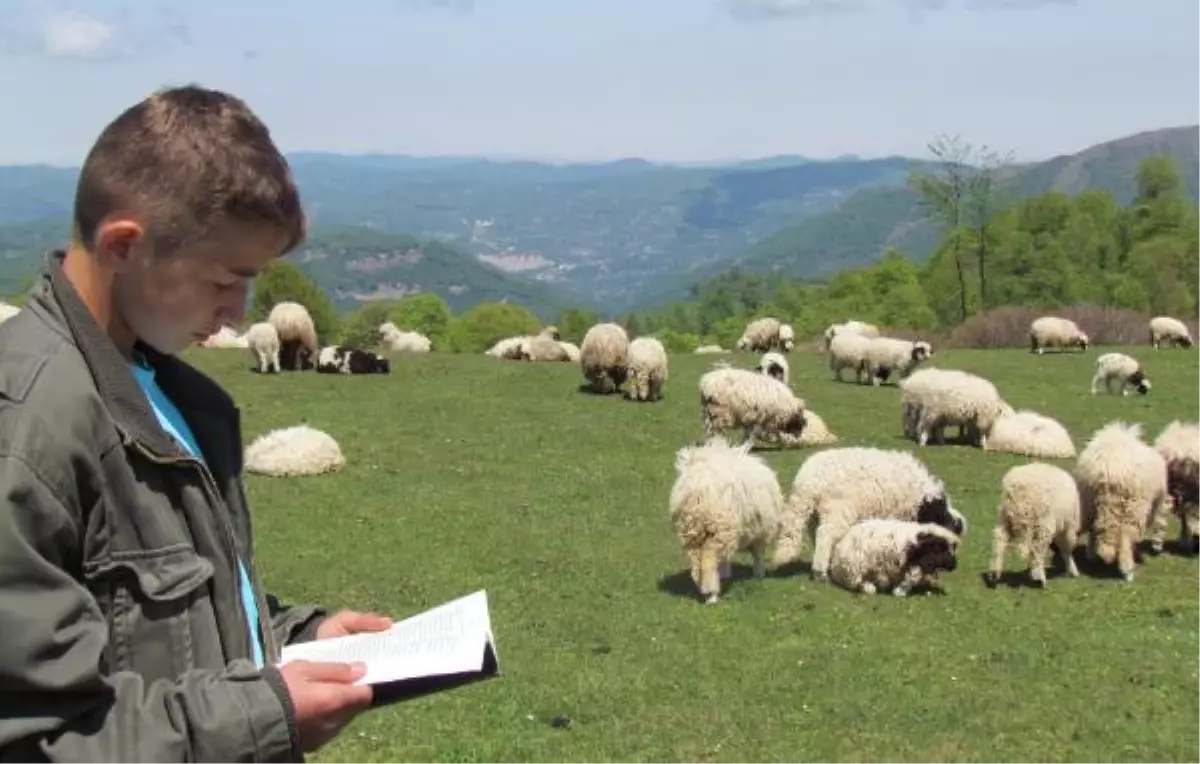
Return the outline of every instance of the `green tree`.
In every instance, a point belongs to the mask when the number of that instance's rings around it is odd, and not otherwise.
[[[305,306],[312,318],[320,341],[325,342],[339,335],[337,316],[332,305],[322,290],[294,264],[285,260],[277,259],[269,264],[255,280],[250,314],[252,321],[264,321],[272,308],[280,302],[293,301]]]
[[[435,293],[422,292],[407,296],[388,306],[387,317],[399,328],[403,330],[420,332],[435,341],[440,340],[453,316],[445,300]]]
[[[559,314],[553,323],[558,329],[562,340],[577,344],[581,342],[584,335],[590,327],[599,322],[596,313],[578,308],[570,308]]]
[[[496,302],[483,302],[465,313],[451,320],[446,330],[442,344],[447,351],[461,353],[476,353],[483,352],[501,339],[513,336],[537,334],[542,328],[542,321],[529,310],[517,304]]]

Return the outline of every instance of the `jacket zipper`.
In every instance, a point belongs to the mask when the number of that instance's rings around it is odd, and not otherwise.
[[[200,472],[204,489],[217,506],[221,530],[232,555],[232,567],[234,598],[241,611],[245,613],[245,603],[241,592],[239,564],[241,560],[225,502],[221,496],[214,477],[203,462],[191,456],[170,457],[157,455],[127,432],[122,431],[122,436],[126,443],[134,446],[147,458],[156,463],[167,465],[192,465]],[[265,622],[265,603],[258,602],[261,598],[255,596],[258,619],[258,630],[261,636],[263,647],[264,668],[277,661],[276,648],[269,622]],[[247,575],[251,580],[251,588],[255,591],[253,562],[246,563]],[[253,661],[253,642],[250,643],[250,657]]]

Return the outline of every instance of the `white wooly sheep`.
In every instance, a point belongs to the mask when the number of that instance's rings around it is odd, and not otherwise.
[[[1076,448],[1069,433],[1061,423],[1049,417],[1030,410],[1021,410],[1003,414],[994,423],[986,441],[986,450],[996,452],[1007,452],[1037,458],[1071,458],[1076,456]]]
[[[267,317],[267,322],[273,325],[278,332],[281,351],[282,367],[294,370],[302,370],[315,363],[319,348],[315,325],[306,307],[298,303],[286,301],[275,304]]]
[[[211,335],[200,343],[202,347],[223,349],[242,348],[249,348],[248,340],[243,335],[239,336],[236,330],[229,326],[223,326],[216,332]]]
[[[1054,316],[1045,316],[1036,319],[1031,323],[1029,333],[1031,345],[1031,352],[1042,354],[1046,348],[1051,347],[1063,348],[1076,347],[1087,350],[1089,343],[1089,338],[1078,326],[1073,320]]]
[[[1167,316],[1158,316],[1151,319],[1149,323],[1150,342],[1155,349],[1159,349],[1162,344],[1166,343],[1170,346],[1181,346],[1187,348],[1191,348],[1193,344],[1189,329],[1185,323],[1173,317]]]
[[[629,360],[628,356],[630,343],[625,329],[617,323],[600,323],[589,328],[582,341],[580,351],[580,362],[583,375],[593,392],[604,395],[610,394],[619,390],[627,378]]]
[[[755,577],[762,578],[765,574],[768,551],[778,532],[783,497],[776,473],[761,458],[749,453],[749,443],[733,446],[720,437],[709,439],[704,445],[683,447],[676,454],[675,464],[677,476],[669,496],[669,517],[689,563],[691,575],[707,605],[719,600],[722,579],[730,576],[732,555],[748,548],[753,556]]]
[[[518,359],[533,362],[567,362],[571,360],[569,352],[561,342],[546,334],[540,334],[535,336],[523,337],[518,346]]]
[[[1028,563],[1030,577],[1035,586],[1046,588],[1045,568],[1052,542],[1065,561],[1067,574],[1072,577],[1080,575],[1072,556],[1081,528],[1081,509],[1078,488],[1072,475],[1060,467],[1039,461],[1011,467],[1001,479],[1001,494],[993,536],[992,556],[989,569],[985,576],[985,584],[991,588],[999,583],[1008,543],[1016,544],[1022,559]]]
[[[419,332],[401,330],[393,322],[387,322],[378,327],[384,345],[387,349],[398,352],[427,353],[432,350],[432,342],[428,337]]]
[[[908,377],[919,364],[933,357],[934,353],[931,344],[921,340],[911,341],[888,337],[875,337],[868,339],[863,359],[863,369],[875,387],[885,381],[894,373],[900,378]]]
[[[1144,396],[1149,392],[1152,386],[1139,362],[1126,354],[1109,351],[1096,359],[1096,370],[1091,382],[1090,391],[1094,396],[1098,391],[1098,386],[1103,382],[1106,393],[1112,393],[1112,381],[1119,381],[1119,389],[1122,396],[1127,396],[1130,386]]]
[[[658,401],[662,396],[662,389],[668,377],[668,357],[665,349],[660,340],[649,336],[637,338],[630,343],[628,354],[628,364],[629,386],[626,392],[626,398],[635,401]]]
[[[957,535],[936,524],[888,518],[874,518],[856,523],[837,541],[832,550],[829,572],[830,581],[845,589],[866,594],[889,592],[896,596],[906,596],[917,584],[938,587],[937,574],[938,570],[953,571],[957,568],[957,554],[960,541]]]
[[[1159,522],[1161,513],[1168,511],[1169,498],[1166,461],[1159,452],[1142,440],[1142,426],[1136,423],[1130,424],[1117,420],[1098,430],[1080,454],[1073,474],[1079,487],[1081,502],[1081,529],[1089,534],[1088,557],[1111,565],[1115,561],[1126,581],[1133,581],[1136,562],[1136,549],[1142,540],[1147,527]]]
[[[696,354],[726,354],[732,351],[723,348],[719,345],[710,344],[708,345],[701,345],[696,348],[694,352]]]
[[[280,351],[281,345],[278,332],[275,326],[266,322],[259,322],[250,326],[244,336],[261,373],[281,372],[280,361]]]
[[[15,316],[22,310],[16,306],[3,302],[0,302],[0,324]]]
[[[565,341],[560,340],[559,343],[563,348],[567,355],[567,361],[571,363],[579,363],[581,355],[580,348],[575,344]]]
[[[858,522],[873,518],[890,518],[938,525],[961,537],[966,532],[966,520],[951,504],[943,482],[930,474],[924,465],[908,452],[867,447],[840,447],[821,451],[808,458],[797,471],[785,508],[774,562],[779,565],[792,561],[801,553],[807,536],[815,536],[811,575],[817,579],[827,578],[833,546]]]
[[[245,469],[250,472],[275,477],[285,477],[318,475],[337,471],[345,465],[345,459],[336,440],[326,433],[306,425],[299,425],[269,432],[260,436],[247,447],[245,454]]]
[[[1015,413],[1014,409],[1003,400],[994,384],[979,376],[961,370],[923,369],[900,382],[903,429],[907,437],[914,437],[922,447],[932,439],[936,442],[943,442],[943,432],[946,427],[956,424],[961,434],[967,434],[970,442],[982,449],[987,449],[990,432],[1001,416]]]
[[[855,372],[857,381],[861,383],[866,382],[864,378],[868,348],[873,339],[854,332],[841,332],[834,335],[829,345],[829,364],[838,381],[843,381],[842,370],[851,369]]]
[[[1175,420],[1166,426],[1155,441],[1154,447],[1166,461],[1168,492],[1170,496],[1172,512],[1180,519],[1179,549],[1194,554],[1200,552],[1200,423]],[[1150,538],[1152,549],[1157,552],[1162,548],[1168,517],[1165,512],[1159,515],[1151,528]]]
[[[737,349],[758,352],[780,348],[786,352],[791,350],[794,346],[794,332],[790,326],[785,326],[775,317],[764,317],[753,321],[748,324],[737,344]]]
[[[515,336],[502,339],[498,341],[490,348],[485,353],[486,355],[507,360],[518,360],[520,355],[520,346],[527,337],[521,336]]]
[[[830,325],[825,331],[823,335],[825,349],[828,350],[831,342],[836,335],[843,333],[851,333],[870,338],[876,337],[880,336],[880,331],[875,325],[868,323],[855,320],[850,320],[842,323]]]
[[[789,364],[785,356],[778,352],[772,351],[764,354],[756,368],[758,372],[765,374],[774,378],[786,385],[789,384],[790,370]]]
[[[743,442],[749,442],[756,438],[771,442],[779,442],[785,439],[799,439],[807,425],[804,401],[795,395],[790,388],[772,377],[747,369],[734,368],[724,364],[720,364],[700,378],[699,384],[703,428],[706,439],[726,430],[739,427],[744,428]]]
[[[803,431],[799,437],[784,433],[779,436],[780,441],[785,445],[792,446],[807,446],[830,445],[838,442],[838,437],[830,430],[822,417],[811,409],[805,408],[805,425]]]

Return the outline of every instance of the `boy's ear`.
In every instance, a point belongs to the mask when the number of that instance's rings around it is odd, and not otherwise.
[[[145,232],[140,223],[131,217],[122,216],[108,218],[102,221],[96,229],[92,248],[95,255],[102,263],[118,271],[123,270],[131,264],[133,251],[136,245],[144,240]]]

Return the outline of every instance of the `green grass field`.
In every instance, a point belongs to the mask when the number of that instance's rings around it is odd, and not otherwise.
[[[285,600],[382,611],[403,618],[480,588],[488,590],[503,677],[368,713],[314,758],[323,761],[593,761],[726,760],[1197,761],[1198,752],[1198,595],[1196,558],[1147,556],[1132,585],[1111,577],[1051,578],[1048,590],[982,585],[1002,473],[1025,458],[957,446],[927,447],[919,456],[948,486],[953,504],[970,519],[957,571],[943,576],[948,596],[859,597],[799,574],[733,581],[716,607],[699,604],[666,514],[675,450],[700,438],[697,379],[719,357],[750,367],[755,357],[674,355],[664,401],[648,405],[581,394],[576,364],[517,364],[479,356],[428,355],[397,358],[391,376],[256,375],[245,350],[194,350],[188,357],[227,386],[242,406],[246,442],[270,429],[306,421],[337,437],[349,462],[343,472],[316,478],[248,478],[259,560],[269,589]],[[993,380],[1011,404],[1054,416],[1067,427],[1080,450],[1095,429],[1116,418],[1142,422],[1149,441],[1173,418],[1198,418],[1197,353],[1126,348],[1142,360],[1155,388],[1148,397],[1090,396],[1087,391],[1097,353],[1033,356],[1023,351],[942,351],[934,365],[976,371]],[[834,383],[821,356],[792,354],[792,386],[847,444],[918,450],[901,438],[897,390]],[[786,491],[809,450],[765,453]],[[550,725],[561,714],[573,720],[566,730]],[[1023,567],[1011,552],[1007,569]]]

